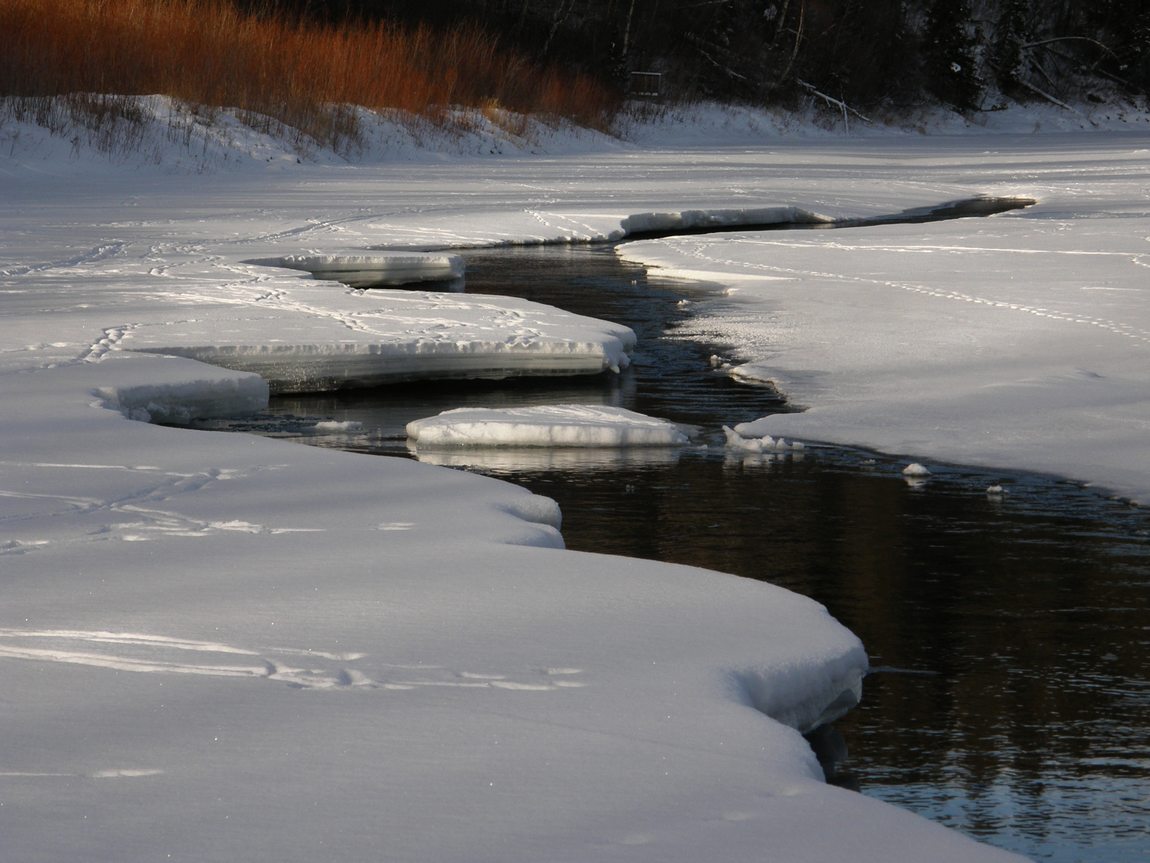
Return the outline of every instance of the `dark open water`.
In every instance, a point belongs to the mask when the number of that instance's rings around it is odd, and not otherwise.
[[[702,446],[678,452],[477,451],[431,456],[428,460],[510,479],[561,503],[568,547],[693,564],[779,584],[817,599],[864,640],[876,671],[867,679],[863,704],[819,742],[848,756],[827,767],[834,781],[916,811],[986,841],[1043,860],[1130,863],[1150,858],[1150,513],[1055,479],[930,464],[935,475],[924,485],[910,485],[899,473],[907,461],[843,449],[809,448],[800,456],[746,456],[725,451],[719,427],[787,409],[769,389],[738,385],[710,369],[709,358],[723,347],[676,340],[673,330],[695,303],[722,302],[702,287],[658,282],[601,248],[479,252],[468,257],[468,291],[521,296],[631,325],[641,338],[633,367],[623,375],[588,380],[405,386],[372,392],[278,398],[271,413],[250,425],[256,431],[360,451],[406,456],[402,428],[407,421],[456,407],[578,402],[614,404],[696,426]],[[317,437],[308,430],[317,418],[361,421],[361,434]],[[1005,497],[988,496],[985,489],[998,482],[1008,489]]]

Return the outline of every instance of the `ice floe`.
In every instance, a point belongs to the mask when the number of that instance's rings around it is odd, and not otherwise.
[[[644,447],[676,447],[690,443],[687,434],[674,423],[621,408],[597,405],[560,404],[530,407],[499,409],[464,408],[446,411],[434,417],[417,420],[407,424],[408,439],[421,447],[559,447],[563,448]]]

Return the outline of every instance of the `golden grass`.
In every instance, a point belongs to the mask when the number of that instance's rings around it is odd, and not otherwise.
[[[589,78],[539,66],[499,46],[496,39],[471,26],[440,32],[373,22],[324,27],[272,11],[245,15],[226,0],[0,0],[0,97],[48,97],[79,93],[126,95],[162,94],[196,104],[237,109],[299,131],[319,142],[337,146],[356,134],[349,106],[402,110],[441,120],[455,107],[483,109],[495,103],[510,111],[571,120],[582,125],[605,129],[618,106],[612,92]]]

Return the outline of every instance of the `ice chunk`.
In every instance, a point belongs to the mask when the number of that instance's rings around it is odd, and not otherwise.
[[[756,453],[797,451],[805,448],[801,442],[788,443],[784,438],[774,438],[770,435],[754,436],[748,435],[746,429],[751,424],[741,424],[733,429],[727,426],[722,426],[728,448]]]
[[[444,446],[614,447],[651,446],[682,446],[689,442],[687,435],[674,423],[620,408],[591,405],[566,404],[506,409],[463,408],[444,412],[434,417],[413,421],[406,426],[409,438],[420,445]]]
[[[729,427],[723,425],[723,430],[726,440],[727,446],[731,448],[753,452],[761,452],[765,449],[773,449],[774,445],[773,439],[768,436],[761,438],[745,438]]]
[[[315,424],[315,430],[320,433],[349,434],[361,432],[363,429],[362,423],[357,421],[320,421]]]
[[[931,471],[921,464],[916,462],[908,465],[902,470],[902,475],[909,477],[922,478],[931,476]]]

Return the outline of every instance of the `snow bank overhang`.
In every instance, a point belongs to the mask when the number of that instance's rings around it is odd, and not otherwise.
[[[611,239],[655,239],[672,236],[718,232],[741,228],[750,230],[793,225],[809,225],[832,224],[833,218],[791,205],[771,207],[693,210],[637,213],[624,218],[620,223],[620,231],[612,235]]]
[[[165,362],[159,358],[129,353],[111,353],[102,360],[101,367],[113,382],[95,387],[93,393],[107,407],[135,420],[182,426],[196,419],[249,415],[267,407],[269,395],[268,383],[257,375],[170,358]]]
[[[751,706],[775,720],[804,734],[836,721],[860,703],[862,696],[862,683],[866,667],[865,653],[861,647],[854,653],[845,653],[835,657],[826,657],[818,664],[797,664],[789,668],[773,668],[769,670],[746,668],[734,674],[738,690]]]
[[[275,392],[330,391],[436,379],[503,379],[511,377],[593,375],[627,368],[637,337],[627,326],[566,312],[550,306],[507,297],[400,290],[332,292],[322,286],[308,284],[270,295],[258,307],[258,313],[225,321],[190,320],[162,327],[143,327],[133,330],[123,344],[124,349],[190,358],[221,367],[263,376]]]
[[[206,345],[142,350],[189,358],[220,367],[257,374],[267,380],[273,393],[316,392],[366,388],[427,380],[450,380],[455,379],[496,380],[528,376],[552,377],[602,374],[607,371],[619,372],[629,364],[628,348],[620,342],[605,344],[556,340],[529,346],[495,342],[473,341],[445,343],[432,342],[355,344]]]
[[[1033,206],[1038,203],[1038,199],[1032,197],[979,195],[974,197],[956,199],[937,204],[906,209],[895,213],[858,218],[843,218],[834,221],[833,227],[862,227],[895,224],[914,224],[970,218],[982,218]]]
[[[712,233],[780,229],[790,227],[807,227],[839,228],[918,223],[975,217],[984,217],[1032,206],[1038,202],[1033,197],[980,195],[932,205],[912,208],[893,213],[860,217],[833,217],[795,206],[783,206],[741,209],[716,209],[637,213],[622,219],[620,229],[610,237],[615,240],[643,240]]]
[[[620,408],[590,405],[565,404],[506,409],[464,408],[442,412],[436,416],[414,421],[407,425],[409,441],[423,447],[558,447],[591,448],[618,447],[676,447],[689,443],[687,435],[674,423]]]
[[[296,255],[247,261],[251,264],[284,268],[309,272],[317,279],[337,281],[352,287],[392,286],[428,282],[447,282],[462,278],[465,270],[463,259],[456,254],[400,253],[346,255]]]

